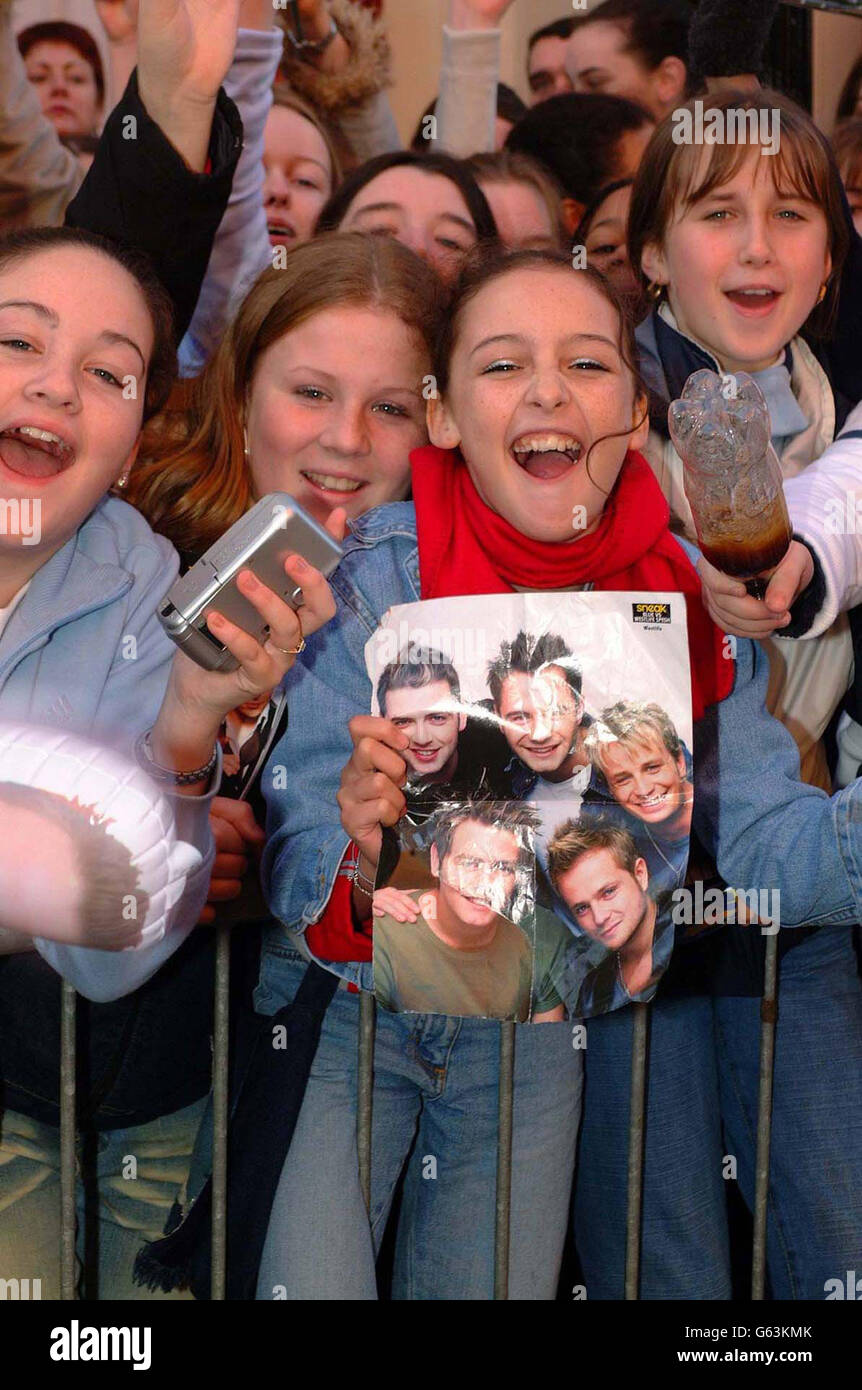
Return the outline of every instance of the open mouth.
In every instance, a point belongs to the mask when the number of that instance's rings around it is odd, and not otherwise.
[[[781,296],[781,292],[768,287],[747,287],[724,292],[726,296],[738,309],[750,314],[765,314],[777,303]]]
[[[74,448],[55,433],[29,425],[21,425],[0,432],[0,460],[8,470],[22,477],[32,479],[44,479],[58,475],[70,466],[75,456]]]
[[[439,756],[440,748],[429,749],[410,748],[410,754],[418,761],[424,763],[429,763],[434,761]]]
[[[343,495],[356,493],[365,486],[365,482],[357,479],[336,475],[301,470],[301,476],[317,490],[324,493],[331,493]]]
[[[582,443],[568,434],[547,432],[524,435],[515,441],[511,449],[512,455],[516,462],[529,476],[541,480],[553,481],[567,474],[577,463],[583,451]]]
[[[270,241],[287,242],[295,240],[297,236],[296,230],[289,224],[276,221],[270,221],[267,225],[267,230]]]

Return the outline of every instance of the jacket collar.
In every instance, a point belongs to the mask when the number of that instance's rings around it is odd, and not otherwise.
[[[0,655],[0,680],[4,677],[25,652],[44,644],[55,630],[87,613],[108,606],[128,591],[133,582],[132,576],[118,565],[98,562],[85,553],[80,543],[86,524],[36,572],[24,597],[11,616],[2,636]]]
[[[666,438],[670,438],[666,415],[666,405],[680,397],[688,377],[696,370],[707,368],[721,375],[723,371],[716,358],[699,342],[679,329],[669,305],[663,302],[639,328],[638,335],[644,345],[652,348],[661,365],[665,397],[660,410],[655,401],[651,401],[651,424]],[[786,345],[783,363],[792,377],[793,371],[792,345]]]

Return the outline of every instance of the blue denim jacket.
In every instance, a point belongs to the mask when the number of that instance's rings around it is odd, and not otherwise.
[[[263,860],[263,886],[273,915],[292,933],[302,933],[320,917],[330,897],[348,843],[336,800],[341,774],[353,750],[347,723],[353,715],[370,712],[372,691],[364,660],[364,645],[389,607],[421,598],[415,514],[411,503],[396,503],[373,510],[355,522],[345,544],[345,555],[331,581],[337,604],[336,619],[309,639],[305,654],[288,675],[289,728],[274,750],[262,780],[267,807],[267,842]],[[708,709],[694,729],[695,784],[694,827],[725,881],[734,887],[780,889],[781,925],[846,924],[862,921],[862,784],[858,781],[832,796],[798,781],[798,751],[790,733],[765,710],[768,660],[755,642],[737,641],[735,685],[728,699]],[[334,972],[368,990],[372,987],[371,964],[332,963]]]

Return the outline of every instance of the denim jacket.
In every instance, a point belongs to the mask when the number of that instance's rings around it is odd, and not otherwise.
[[[320,917],[330,897],[348,843],[336,800],[341,774],[353,751],[347,723],[353,715],[370,712],[372,691],[364,660],[364,646],[389,607],[421,599],[415,511],[409,502],[374,509],[356,521],[346,541],[344,557],[331,581],[338,608],[335,619],[309,639],[305,654],[288,675],[289,727],[274,751],[262,780],[267,807],[267,842],[263,859],[263,886],[273,915],[292,933],[302,933]],[[848,924],[862,920],[862,784],[857,782],[832,796],[798,781],[798,755],[792,736],[764,709],[768,667],[764,652],[752,641],[738,640],[734,689],[722,703],[710,707],[694,729],[695,784],[694,827],[725,881],[737,887],[781,889],[781,925]],[[368,990],[373,985],[370,963],[331,963],[332,971]]]

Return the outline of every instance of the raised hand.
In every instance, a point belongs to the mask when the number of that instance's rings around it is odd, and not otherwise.
[[[205,671],[179,650],[175,655],[164,701],[152,733],[152,751],[156,764],[179,771],[192,771],[206,764],[222,721],[229,711],[274,689],[292,667],[303,638],[315,632],[335,615],[335,602],[325,577],[297,554],[286,557],[284,570],[304,593],[301,616],[249,570],[240,571],[236,585],[269,626],[269,637],[262,643],[214,610],[206,618],[210,630],[238,661],[237,669],[227,672]],[[337,539],[342,539],[346,514],[339,507],[327,518],[327,530]]]
[[[450,28],[463,30],[480,29],[493,29],[498,28],[503,17],[515,0],[450,0],[449,17],[448,24]]]
[[[206,160],[213,112],[218,91],[233,59],[239,15],[239,0],[140,0],[138,27],[138,87],[145,109],[193,170],[203,170]]]
[[[138,14],[138,0],[94,0],[98,15],[110,43],[117,44],[132,42],[136,38]]]

